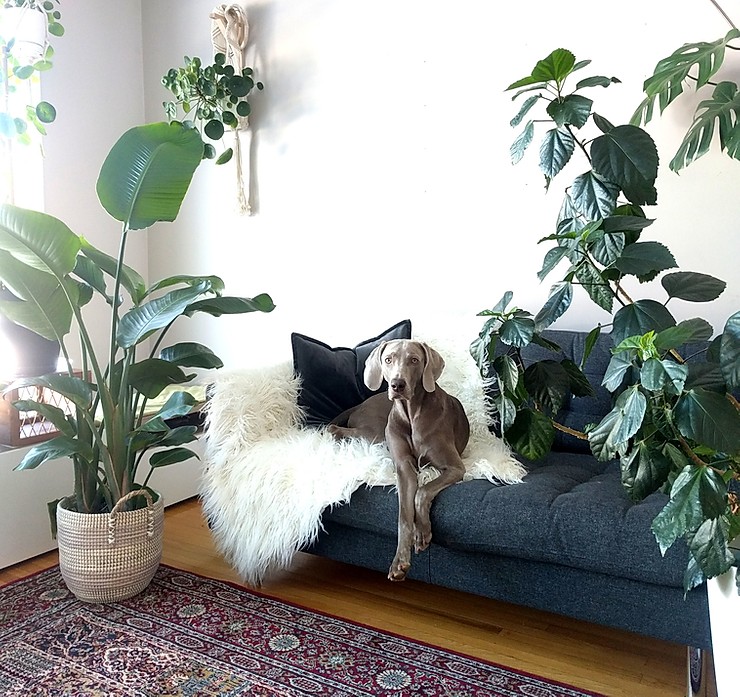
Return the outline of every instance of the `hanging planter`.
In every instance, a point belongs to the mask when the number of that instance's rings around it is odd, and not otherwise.
[[[44,57],[48,43],[48,22],[46,13],[39,8],[23,6],[25,7],[4,7],[0,20],[0,35],[8,42],[14,38],[13,53],[20,65],[32,65]]]
[[[77,598],[85,602],[102,603],[116,602],[132,597],[145,589],[150,583],[160,564],[163,544],[164,505],[162,496],[155,492],[155,498],[146,488],[130,492],[119,500],[110,513],[80,513],[74,510],[74,499],[64,498],[57,505],[57,532],[60,571],[67,586]],[[140,495],[146,499],[146,507],[130,511],[122,510],[127,502]]]

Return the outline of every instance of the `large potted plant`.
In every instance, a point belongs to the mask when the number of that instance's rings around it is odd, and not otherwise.
[[[206,346],[193,342],[166,344],[167,332],[176,320],[203,312],[214,316],[274,309],[270,296],[263,294],[253,298],[227,297],[219,276],[176,275],[148,285],[142,276],[125,262],[127,241],[131,232],[175,219],[194,172],[203,157],[204,145],[197,131],[180,123],[154,123],[130,129],[116,142],[104,162],[97,183],[98,198],[108,213],[122,223],[118,256],[110,256],[52,216],[6,204],[0,207],[0,278],[21,300],[0,305],[0,310],[18,324],[60,343],[68,371],[19,380],[12,387],[34,386],[55,392],[71,404],[71,413],[40,401],[22,401],[17,408],[37,410],[57,428],[60,435],[29,450],[17,469],[30,469],[57,458],[70,458],[74,471],[74,493],[50,505],[58,531],[61,570],[68,584],[83,600],[108,601],[130,596],[149,583],[161,556],[162,496],[145,486],[139,471],[143,456],[151,450],[151,468],[177,463],[195,455],[186,445],[196,439],[196,426],[170,426],[167,420],[190,412],[195,400],[185,389],[176,389],[155,413],[147,413],[147,402],[173,386],[186,386],[194,376],[188,369],[221,367],[221,360]],[[93,300],[106,303],[109,326],[107,347],[99,351],[90,329],[96,320]],[[81,359],[77,374],[72,369],[71,337],[78,339]],[[128,518],[144,527],[138,534],[119,531]],[[113,574],[100,559],[110,557],[120,570]],[[131,560],[144,567],[141,573],[131,569]]]
[[[697,303],[714,301],[724,290],[725,282],[698,272],[674,271],[677,262],[663,243],[642,238],[652,223],[641,207],[656,204],[657,151],[650,135],[634,124],[615,126],[593,110],[593,101],[582,93],[592,87],[609,87],[616,79],[597,76],[582,78],[570,92],[567,81],[589,61],[577,62],[571,52],[559,48],[537,64],[531,74],[510,85],[516,98],[527,97],[512,124],[519,126],[538,104],[545,107],[536,122],[550,122],[540,149],[540,166],[549,185],[575,153],[584,153],[591,168],[568,186],[554,233],[541,239],[553,245],[545,255],[539,276],[542,280],[563,264],[566,268],[563,278],[553,285],[544,307],[534,317],[524,311],[508,308],[508,296],[491,311],[475,347],[478,358],[491,358],[501,390],[498,397],[506,436],[528,456],[542,454],[549,446],[552,415],[557,412],[558,394],[589,390],[577,367],[544,365],[529,370],[520,385],[516,381],[520,366],[510,355],[534,339],[569,308],[575,287],[580,286],[598,306],[612,315],[611,323],[603,323],[592,331],[584,359],[597,335],[608,327],[615,347],[603,384],[615,394],[615,409],[585,434],[596,458],[621,460],[624,486],[638,500],[659,489],[671,490],[671,501],[652,526],[662,550],[683,536],[693,554],[684,582],[687,590],[727,570],[734,560],[726,545],[740,527],[729,484],[740,472],[740,413],[733,391],[740,387],[740,312],[733,313],[716,339],[711,325],[701,317],[677,323],[668,306],[672,298]],[[512,147],[513,160],[518,162],[532,139],[535,118],[530,118]],[[660,277],[665,298],[635,298],[638,283]],[[694,341],[706,360],[688,363],[678,350]],[[503,360],[493,354],[496,339],[514,348]],[[589,123],[600,133],[591,139],[580,132]],[[516,421],[523,415],[528,428],[516,428]]]
[[[662,553],[682,537],[690,552],[684,582],[686,591],[723,574],[736,563],[730,542],[740,533],[740,520],[736,484],[740,476],[740,406],[736,398],[740,383],[740,311],[731,315],[719,334],[701,316],[678,323],[667,306],[673,298],[696,303],[715,301],[726,287],[723,281],[699,272],[678,271],[672,252],[661,242],[642,239],[652,222],[641,207],[656,204],[657,149],[650,135],[639,127],[640,118],[649,119],[656,99],[663,108],[681,91],[677,88],[694,64],[699,65],[700,85],[707,84],[721,64],[725,47],[740,34],[734,30],[716,43],[688,45],[658,64],[655,75],[644,83],[648,95],[630,124],[615,126],[595,111],[588,90],[608,87],[619,80],[603,76],[582,77],[571,89],[573,75],[590,63],[576,60],[571,52],[560,48],[538,62],[530,74],[510,85],[515,101],[524,98],[511,126],[523,128],[511,147],[512,162],[519,162],[534,139],[535,124],[548,123],[538,153],[547,188],[577,152],[585,156],[589,169],[567,187],[554,232],[539,241],[551,243],[538,276],[541,280],[565,264],[565,275],[553,285],[544,307],[535,314],[512,306],[509,292],[492,309],[481,312],[487,318],[471,349],[483,372],[492,380],[502,433],[514,448],[531,459],[547,453],[557,428],[558,407],[568,395],[589,395],[591,388],[580,369],[600,332],[609,330],[615,347],[603,384],[614,394],[614,408],[600,423],[591,425],[585,433],[569,433],[588,440],[593,454],[601,460],[619,459],[626,492],[637,501],[660,489],[669,495],[668,502],[651,526]],[[569,308],[577,285],[612,318],[590,332],[581,366],[548,360],[524,367],[520,351],[531,342],[551,346],[542,333]],[[696,119],[670,166],[676,171],[707,151],[715,119],[719,121],[722,147],[734,157],[740,150],[733,148],[736,87],[720,82],[711,102],[701,102]],[[665,295],[660,300],[636,297],[641,282],[659,278]],[[732,651],[730,641],[715,642],[715,654],[720,645]],[[585,132],[595,126],[596,136]]]

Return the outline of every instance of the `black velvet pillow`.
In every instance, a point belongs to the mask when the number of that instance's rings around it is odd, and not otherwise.
[[[296,333],[291,334],[294,369],[302,378],[302,386],[297,403],[304,409],[307,424],[316,426],[328,423],[343,411],[357,405],[375,393],[365,386],[363,378],[365,362],[374,348],[384,341],[411,338],[411,320],[404,320],[386,330],[382,334],[362,342],[354,348],[333,348],[318,340]],[[377,393],[386,388],[381,387]]]

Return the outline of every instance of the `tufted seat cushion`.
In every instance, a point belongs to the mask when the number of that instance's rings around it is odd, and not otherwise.
[[[529,472],[521,485],[499,486],[484,480],[475,480],[454,485],[441,493],[431,508],[434,543],[452,550],[554,563],[588,571],[681,588],[687,553],[683,544],[676,544],[663,558],[650,531],[650,523],[666,502],[666,496],[657,493],[638,503],[631,502],[621,486],[618,463],[601,463],[587,455],[559,452],[537,463],[528,463]],[[397,499],[395,491],[388,487],[380,497],[377,491],[362,488],[353,494],[350,504],[325,513],[324,520],[396,539]]]

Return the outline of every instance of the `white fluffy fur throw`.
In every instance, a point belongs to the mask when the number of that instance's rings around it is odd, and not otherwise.
[[[260,585],[269,570],[288,567],[296,551],[313,541],[320,530],[320,515],[325,508],[348,501],[353,491],[362,485],[396,484],[393,465],[386,446],[355,439],[338,442],[326,431],[302,427],[303,415],[297,404],[300,381],[289,362],[266,369],[223,372],[216,379],[207,414],[206,464],[201,489],[203,504],[217,546],[248,584]],[[476,366],[466,349],[458,350],[430,341],[445,359],[446,366],[439,383],[443,389],[461,399],[471,425],[471,438],[463,456],[469,478],[486,478],[504,483],[518,483],[526,471],[511,455],[504,443],[488,432],[489,409],[484,396],[483,383]]]

